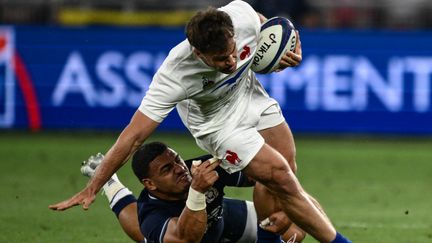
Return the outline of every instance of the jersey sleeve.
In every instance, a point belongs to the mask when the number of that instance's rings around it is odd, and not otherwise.
[[[181,80],[177,80],[170,73],[166,71],[166,65],[162,65],[161,69],[156,73],[151,84],[138,109],[141,112],[153,120],[160,123],[164,120],[168,114],[172,111],[176,104],[183,100],[187,98],[186,90],[181,84]]]
[[[231,2],[227,5],[218,9],[222,10],[227,13],[231,18],[233,22],[235,28],[240,29],[251,34],[258,36],[260,32],[261,25],[259,17],[256,11],[246,1],[236,0]]]
[[[247,185],[248,183],[247,176],[241,171],[234,173],[230,174],[226,172],[223,168],[219,167],[218,166],[217,171],[219,175],[219,179],[225,186],[240,187],[249,186]]]
[[[144,235],[145,238],[150,242],[158,242],[162,243],[165,234],[168,226],[168,224],[171,219],[171,217],[159,211],[156,211],[151,213],[151,214],[147,216],[140,226],[141,230],[141,231]]]

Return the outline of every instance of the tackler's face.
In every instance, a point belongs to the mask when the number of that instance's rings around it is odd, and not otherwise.
[[[234,73],[237,68],[237,49],[236,44],[233,38],[230,38],[228,42],[227,49],[226,51],[219,53],[207,53],[205,54],[201,52],[197,51],[196,52],[199,58],[200,58],[209,66],[214,68],[218,71],[223,73],[228,74]]]
[[[165,198],[169,199],[173,199],[180,198],[186,193],[187,193],[192,179],[190,172],[183,160],[174,150],[169,148],[162,153],[162,154],[158,156],[152,161],[150,165],[149,178],[155,186],[156,194],[163,194]]]

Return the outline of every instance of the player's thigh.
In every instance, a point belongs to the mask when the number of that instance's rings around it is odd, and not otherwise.
[[[245,173],[253,179],[261,183],[273,192],[277,194],[277,197],[284,197],[288,195],[293,195],[298,193],[301,189],[297,179],[294,174],[285,158],[277,151],[266,143],[262,147],[244,170]]]
[[[288,162],[292,170],[296,172],[297,167],[296,166],[296,159],[295,161],[296,151],[295,144],[293,135],[287,123],[285,121],[273,127],[268,128],[258,131],[264,139],[266,143],[279,152]]]
[[[241,125],[231,129],[230,132],[222,132],[211,134],[203,138],[197,139],[197,143],[203,148],[205,149],[222,160],[221,167],[225,169],[229,173],[233,173],[244,169],[255,156],[262,147],[264,143],[264,139],[262,137],[254,127],[245,125]]]

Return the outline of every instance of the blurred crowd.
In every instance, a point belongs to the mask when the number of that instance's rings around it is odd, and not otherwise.
[[[314,28],[340,28],[363,29],[432,29],[432,0],[245,0],[266,16],[287,16],[299,27]],[[228,0],[109,0],[0,0],[0,19],[2,24],[39,24],[68,25],[68,21],[60,16],[72,8],[75,12],[67,19],[73,19],[75,14],[77,18],[82,18],[80,12],[90,13],[101,11],[110,11],[110,13],[133,14],[140,13],[144,14],[152,11],[167,12],[172,16],[179,12],[192,11],[211,5],[221,6],[231,1]],[[94,24],[89,17],[87,22],[81,22],[88,25]],[[114,21],[119,15],[113,14]],[[146,21],[136,22],[145,25]],[[107,20],[106,24],[113,24]],[[96,24],[104,24],[103,21]]]

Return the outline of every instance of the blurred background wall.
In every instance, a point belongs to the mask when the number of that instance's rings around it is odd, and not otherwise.
[[[189,18],[188,14],[208,6],[221,6],[231,1],[227,0],[212,1],[208,0],[183,0],[179,1],[175,0],[160,1],[156,0],[125,0],[121,1],[111,0],[1,0],[0,5],[0,19],[3,24],[37,24],[60,25],[73,25],[80,24],[84,25],[99,24],[114,25],[118,24],[131,25],[145,25],[159,23],[163,25],[167,24],[184,24]],[[355,0],[246,0],[257,10],[267,16],[283,16],[290,17],[298,27],[321,28],[343,28],[368,29],[372,28],[401,29],[427,29],[432,27],[432,2],[428,0],[365,0],[361,1]],[[176,18],[178,22],[172,22],[147,18],[145,17],[157,13],[168,13],[171,18]],[[104,13],[111,13],[111,18],[102,18]],[[125,17],[126,15],[135,16],[134,20],[130,17]],[[130,19],[128,23],[123,18]]]
[[[133,0],[78,0],[72,1],[50,0],[1,0],[0,6],[0,127],[6,129],[28,129],[36,131],[43,129],[120,129],[126,125],[146,91],[153,75],[172,47],[184,39],[183,26],[196,11],[210,5],[221,6],[230,1],[188,0],[179,1]],[[249,0],[255,9],[268,17],[277,15],[289,17],[300,31],[303,48],[303,63],[298,67],[275,74],[260,76],[261,81],[271,95],[277,99],[294,131],[309,132],[328,132],[432,134],[431,76],[432,72],[432,1],[422,0],[363,0]],[[174,111],[162,125],[162,129],[185,131]]]

